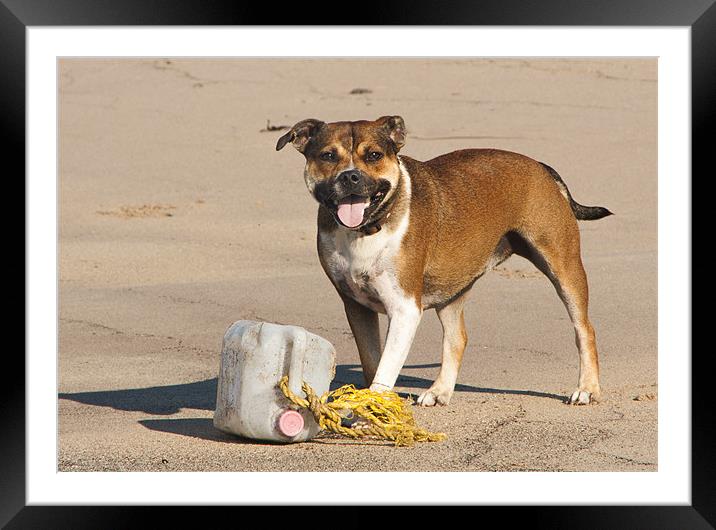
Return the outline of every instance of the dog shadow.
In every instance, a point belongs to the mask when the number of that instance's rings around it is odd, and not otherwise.
[[[215,410],[218,378],[212,378],[190,383],[140,388],[72,393],[59,393],[57,398],[94,406],[107,407],[122,411],[142,412],[150,415],[167,416],[178,413],[183,409],[191,409],[211,411]],[[142,425],[151,430],[208,440],[230,443],[271,444],[271,442],[259,441],[234,436],[215,429],[212,418],[152,418],[138,421]],[[500,389],[457,384],[455,388],[456,392],[523,395],[564,401],[564,397],[556,394],[524,390]],[[365,385],[360,365],[343,364],[336,367],[336,375],[329,389],[333,390],[347,384],[352,384],[360,388]],[[409,375],[401,375],[396,382],[396,386],[426,389],[432,385],[433,380]],[[439,363],[403,366],[407,370],[415,369],[438,368]],[[407,392],[398,392],[402,397],[409,397]]]
[[[509,389],[501,389],[485,387],[480,387],[458,383],[455,386],[455,392],[521,395],[558,400],[564,402],[566,397],[557,394],[527,390]],[[339,365],[336,369],[336,376],[331,386],[331,391],[345,384],[353,384],[359,387],[365,385],[361,365]],[[432,386],[433,380],[415,376],[401,374],[396,381],[396,386],[403,387],[419,388],[426,390]],[[402,370],[437,368],[441,367],[440,363],[424,364],[404,365]],[[399,392],[400,395],[407,397],[407,393]]]

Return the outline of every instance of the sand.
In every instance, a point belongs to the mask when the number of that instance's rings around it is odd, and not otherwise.
[[[75,60],[60,60],[59,471],[657,471],[657,60],[175,60]],[[579,203],[609,207],[616,215],[599,221],[581,223],[582,253],[590,284],[590,312],[601,356],[603,402],[577,408],[563,402],[576,386],[578,361],[572,325],[551,284],[530,263],[515,256],[477,282],[465,312],[469,342],[453,399],[447,407],[412,408],[420,426],[448,434],[447,441],[398,449],[383,441],[357,442],[325,435],[306,443],[283,446],[237,438],[215,430],[212,420],[223,333],[234,320],[251,319],[302,326],[332,342],[338,351],[335,385],[362,382],[357,353],[340,301],[319,264],[315,246],[316,205],[302,182],[303,157],[291,148],[275,153],[274,146],[284,127],[310,116],[328,121],[376,118],[388,114],[403,115],[409,132],[404,154],[424,160],[457,148],[492,147],[520,152],[555,167]],[[432,383],[439,369],[441,328],[433,311],[425,314],[396,390],[415,397]]]

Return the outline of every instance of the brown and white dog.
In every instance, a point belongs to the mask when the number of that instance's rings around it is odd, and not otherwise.
[[[278,140],[277,151],[289,142],[306,157],[304,176],[309,191],[319,203],[317,244],[320,262],[343,301],[348,320],[356,342],[366,383],[375,391],[391,390],[405,361],[424,310],[435,309],[443,328],[442,363],[438,378],[417,400],[421,406],[449,403],[467,341],[463,312],[466,296],[477,279],[514,253],[527,258],[552,281],[573,322],[580,359],[578,385],[568,403],[585,404],[600,397],[599,368],[594,329],[588,318],[588,287],[580,253],[580,237],[577,220],[599,219],[612,213],[601,207],[586,207],[576,203],[558,173],[550,167],[520,154],[494,149],[472,149],[455,151],[424,162],[398,155],[406,136],[404,121],[400,116],[384,116],[375,121],[325,123],[315,119],[302,120]],[[385,346],[381,346],[378,312],[388,315],[389,323]]]

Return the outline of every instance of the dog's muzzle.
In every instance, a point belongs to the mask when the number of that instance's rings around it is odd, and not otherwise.
[[[336,206],[336,214],[340,222],[347,227],[351,228],[355,228],[359,226],[363,223],[365,215],[365,211],[370,204],[370,194],[368,189],[367,180],[361,172],[355,169],[341,172],[336,178],[337,197],[340,197]]]
[[[390,183],[383,179],[374,179],[366,176],[357,169],[352,169],[341,172],[332,179],[316,186],[314,193],[317,200],[329,209],[340,224],[348,228],[357,229],[368,222],[372,214],[385,197],[390,188]]]

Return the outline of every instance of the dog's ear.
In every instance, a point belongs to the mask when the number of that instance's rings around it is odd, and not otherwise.
[[[280,137],[276,145],[276,151],[281,150],[290,141],[299,152],[303,153],[309,141],[325,123],[315,119],[306,119],[297,123],[284,135]]]
[[[388,132],[390,137],[394,144],[397,152],[404,146],[406,137],[405,123],[401,116],[384,116],[375,121],[385,127]]]

